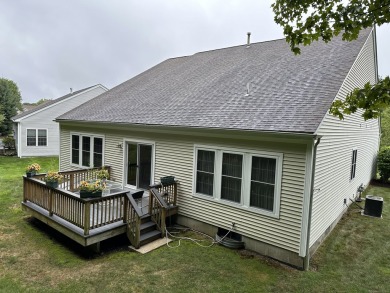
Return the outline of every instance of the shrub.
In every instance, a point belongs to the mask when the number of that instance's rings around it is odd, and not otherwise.
[[[13,137],[7,136],[9,137],[4,137],[2,140],[3,143],[6,148],[10,149],[14,149],[15,147],[15,139]]]
[[[380,176],[380,177],[383,182],[387,182],[387,181],[390,176],[390,147],[386,147],[379,152],[377,161],[378,169]]]

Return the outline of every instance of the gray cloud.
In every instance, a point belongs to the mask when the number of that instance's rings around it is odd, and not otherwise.
[[[41,98],[55,98],[66,94],[71,86],[74,90],[100,83],[110,88],[169,58],[193,54],[197,52],[242,44],[246,42],[246,32],[251,30],[253,42],[282,38],[282,29],[275,24],[270,6],[272,1],[261,1],[255,0],[241,1],[205,0],[201,1],[189,0],[184,1],[180,0],[160,1],[156,0],[130,1],[112,0],[108,1],[76,0],[63,1],[37,0],[16,0],[12,1],[0,0],[0,76],[14,80],[18,85],[22,93],[23,101],[35,101]],[[378,28],[378,45],[390,52],[388,36],[389,26]],[[390,70],[389,57],[378,50],[380,65],[380,74],[388,76]]]

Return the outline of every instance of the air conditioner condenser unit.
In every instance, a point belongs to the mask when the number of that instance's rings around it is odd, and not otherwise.
[[[365,215],[376,217],[381,217],[383,208],[383,198],[378,196],[370,195],[366,195],[365,203],[364,214]]]

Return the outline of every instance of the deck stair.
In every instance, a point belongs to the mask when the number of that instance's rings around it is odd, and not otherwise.
[[[165,237],[166,230],[166,223],[167,219],[171,222],[171,217],[179,212],[176,204],[177,194],[176,188],[177,182],[173,180],[170,184],[162,185],[157,184],[150,187],[148,213],[144,214],[142,210],[138,205],[136,201],[129,192],[125,200],[125,214],[124,221],[127,227],[126,232],[130,242],[134,248],[138,249],[142,246],[160,238]]]
[[[140,246],[142,246],[160,238],[161,238],[162,234],[161,231],[157,230],[157,225],[151,220],[151,216],[149,215],[145,215],[141,218],[140,233]]]

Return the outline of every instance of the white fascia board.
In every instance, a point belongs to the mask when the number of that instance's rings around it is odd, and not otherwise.
[[[82,94],[86,93],[99,87],[105,90],[106,91],[108,91],[108,89],[102,85],[101,84],[97,84],[99,85],[94,86],[83,91],[75,95],[73,95],[67,98],[52,104],[46,107],[44,107],[36,111],[18,119],[12,120],[15,122],[19,122],[34,115],[43,111],[47,109],[49,109],[62,103],[63,102],[67,101],[76,97]]]

